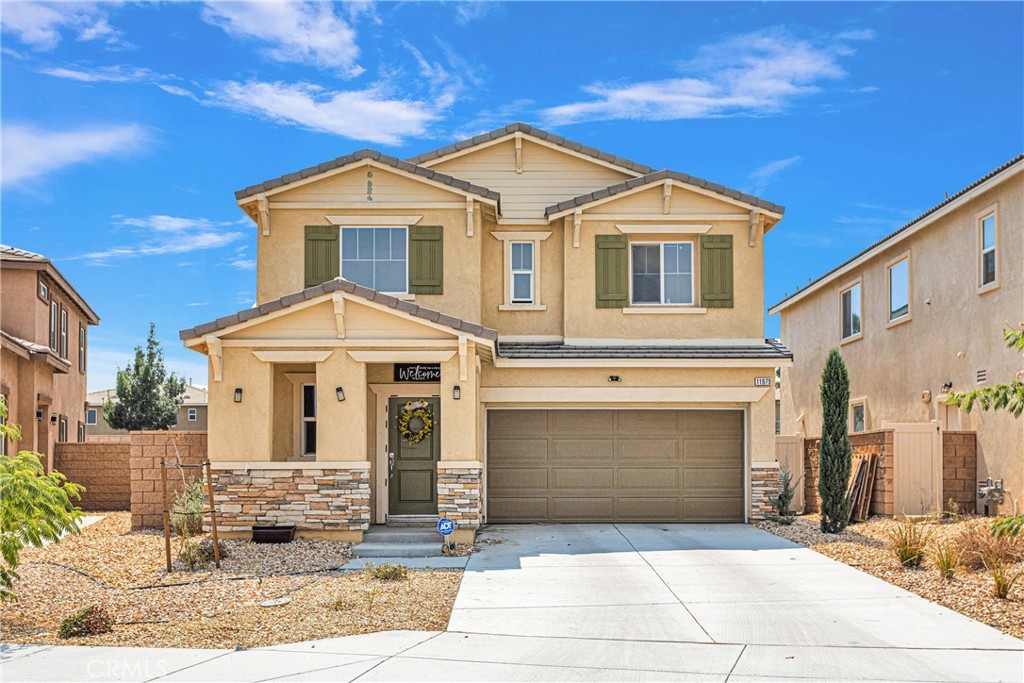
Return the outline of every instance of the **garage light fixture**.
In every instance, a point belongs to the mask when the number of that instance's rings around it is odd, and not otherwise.
[[[453,399],[456,400],[460,400],[461,398],[461,388],[458,384],[453,387]]]
[[[234,390],[234,403],[242,403],[243,389],[239,387]]]

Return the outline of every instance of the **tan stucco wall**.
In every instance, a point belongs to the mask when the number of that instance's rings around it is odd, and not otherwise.
[[[224,348],[223,353],[223,381],[215,381],[211,370],[208,384],[209,400],[209,456],[212,461],[265,461],[274,460],[270,425],[274,415],[272,396],[273,378],[272,365],[259,360],[247,348]],[[242,402],[234,403],[235,387],[243,389]]]
[[[978,197],[813,294],[781,311],[781,337],[794,354],[794,368],[783,371],[782,398],[782,432],[794,433],[802,427],[795,419],[804,414],[803,433],[817,437],[821,428],[819,387],[820,374],[829,349],[838,345],[850,371],[852,398],[867,398],[867,430],[881,428],[885,422],[923,422],[941,418],[938,398],[946,381],[952,382],[955,392],[976,387],[976,371],[986,369],[990,383],[1010,380],[1022,367],[1021,358],[1005,348],[1001,333],[1006,323],[1015,324],[1024,319],[1024,173]],[[1024,419],[1015,419],[1007,413],[984,413],[976,409],[971,415],[960,415],[961,429],[978,431],[978,478],[1004,478],[1009,493],[1005,510],[1024,505]],[[976,214],[994,203],[999,203],[999,289],[978,294]],[[911,261],[911,321],[889,328],[885,264],[909,250]],[[863,338],[840,345],[840,291],[857,278],[862,277]],[[921,393],[931,391],[932,402],[922,402]]]
[[[355,361],[342,349],[337,349],[325,361],[316,364],[317,386],[317,460],[353,461],[369,459],[366,416],[368,403],[366,388],[366,364]],[[336,388],[340,386],[345,389],[345,401],[337,401]]]

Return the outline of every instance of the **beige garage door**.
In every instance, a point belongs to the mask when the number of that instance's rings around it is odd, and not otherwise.
[[[743,522],[744,481],[743,470],[743,413],[739,411],[682,410],[527,410],[488,410],[487,457],[488,518],[491,523],[552,521],[567,522],[634,521]]]

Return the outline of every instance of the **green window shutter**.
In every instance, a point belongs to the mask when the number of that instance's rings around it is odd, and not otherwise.
[[[305,288],[313,287],[340,276],[340,270],[339,227],[331,225],[327,226],[305,226],[305,273],[304,284]]]
[[[628,304],[628,239],[626,235],[596,235],[596,258],[596,308],[625,308]]]
[[[733,284],[733,235],[705,235],[700,238],[701,248],[701,292],[702,306],[709,308],[730,308],[734,307]]]
[[[443,230],[441,226],[410,226],[409,231],[409,292],[415,294],[443,294]]]

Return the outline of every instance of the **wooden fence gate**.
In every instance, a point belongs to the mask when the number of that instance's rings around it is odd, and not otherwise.
[[[893,464],[894,498],[893,513],[897,516],[920,516],[942,511],[942,455],[941,432],[938,422],[934,421],[929,423],[888,423],[885,428],[893,430]]]

